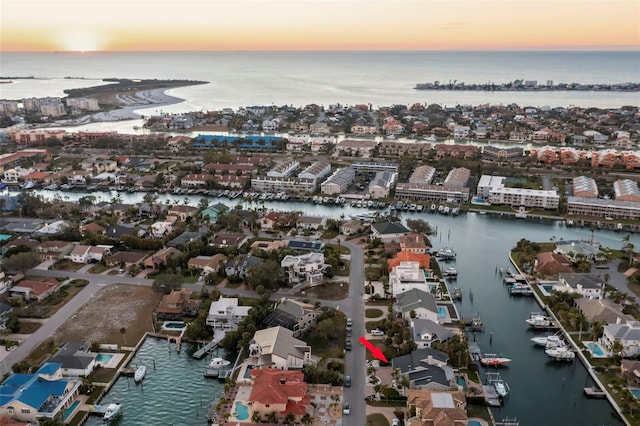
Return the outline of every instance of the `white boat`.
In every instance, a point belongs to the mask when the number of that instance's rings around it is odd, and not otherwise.
[[[227,360],[222,358],[216,357],[211,360],[209,364],[208,368],[213,369],[218,369],[223,368],[229,365],[230,365],[230,361]]]
[[[453,259],[456,257],[456,253],[451,248],[445,247],[436,252],[436,257],[442,259],[446,260],[447,259]]]
[[[485,366],[493,366],[497,367],[499,366],[503,366],[511,362],[511,359],[502,357],[498,357],[494,354],[486,354],[480,359],[480,363]]]
[[[437,206],[434,204],[432,204],[430,208],[431,212],[435,212],[437,210]]]
[[[443,277],[448,277],[453,278],[457,277],[458,273],[458,272],[455,268],[451,267],[444,269],[442,273]]]
[[[575,357],[575,353],[569,347],[565,345],[566,346],[562,346],[555,348],[545,350],[545,353],[551,358],[558,361],[573,361]]]
[[[143,365],[142,365],[138,367],[137,368],[134,373],[134,381],[137,383],[141,382],[144,378],[146,374],[146,367]]]
[[[35,183],[31,180],[24,182],[21,186],[22,189],[31,189],[35,187]]]
[[[560,336],[556,335],[551,335],[547,336],[535,337],[530,339],[536,346],[540,346],[546,349],[552,349],[561,346],[566,345],[564,341]]]
[[[374,212],[367,212],[365,213],[358,213],[350,215],[351,218],[355,220],[374,221],[377,217],[378,215]]]
[[[553,321],[551,320],[552,319],[541,314],[532,314],[526,321],[531,327],[538,328],[543,328],[550,327],[553,325]]]
[[[502,380],[497,380],[492,382],[493,385],[499,397],[503,398],[507,396],[509,391],[509,387],[508,387],[507,383]]]
[[[104,421],[109,422],[116,419],[121,416],[122,412],[122,405],[117,403],[111,403],[107,405],[107,406],[103,416]]]

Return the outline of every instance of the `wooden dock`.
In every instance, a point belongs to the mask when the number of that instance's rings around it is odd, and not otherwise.
[[[193,353],[193,357],[197,359],[201,359],[207,354],[213,350],[217,347],[218,343],[216,340],[212,340],[212,341],[206,344],[195,352]]]

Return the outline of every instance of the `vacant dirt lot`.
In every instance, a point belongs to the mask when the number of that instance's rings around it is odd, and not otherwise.
[[[56,342],[72,341],[87,343],[95,342],[117,344],[132,346],[136,344],[146,331],[153,331],[152,324],[152,312],[161,299],[163,295],[152,292],[151,288],[126,285],[113,285],[105,287],[101,290],[71,318],[60,327],[54,336]],[[121,333],[122,328],[126,328],[126,334]]]

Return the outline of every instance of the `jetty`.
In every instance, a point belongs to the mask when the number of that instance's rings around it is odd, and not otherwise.
[[[585,387],[584,390],[585,396],[588,398],[601,399],[605,399],[607,395],[606,392],[596,386],[591,386],[593,387]]]
[[[209,342],[199,349],[193,353],[193,357],[196,359],[202,359],[205,355],[209,353],[213,350],[218,346],[218,342],[215,339],[210,342]]]
[[[492,385],[482,385],[483,390],[484,394],[485,403],[490,406],[496,407],[500,407],[502,405],[501,400],[498,395],[494,386]]]

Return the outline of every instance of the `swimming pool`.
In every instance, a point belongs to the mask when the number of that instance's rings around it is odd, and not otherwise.
[[[98,353],[96,356],[96,362],[101,364],[104,365],[108,364],[112,359],[114,355],[113,354],[103,353]]]
[[[456,382],[458,386],[462,387],[465,392],[467,391],[467,387],[466,380],[461,376],[456,376]]]
[[[248,407],[244,404],[242,402],[236,401],[235,406],[235,410],[233,414],[238,420],[245,420],[249,418],[249,416]]]
[[[73,413],[76,408],[80,403],[80,400],[75,400],[68,408],[64,409],[63,410],[63,421],[66,421],[71,414],[73,414]]]
[[[243,378],[247,379],[250,378],[250,373],[254,366],[252,365],[247,365],[247,366],[244,373]]]
[[[640,389],[636,388],[628,388],[628,390],[632,393],[633,397],[637,400],[640,399]]]
[[[447,308],[442,306],[438,306],[438,316],[442,318],[446,318],[448,316],[448,312]]]
[[[468,426],[482,426],[480,422],[476,420],[468,420]]]
[[[605,353],[597,342],[587,342],[586,345],[595,357],[596,356],[605,356]]]
[[[164,322],[162,328],[165,329],[183,329],[187,326],[183,323],[185,322],[172,322],[166,321],[168,322]]]

